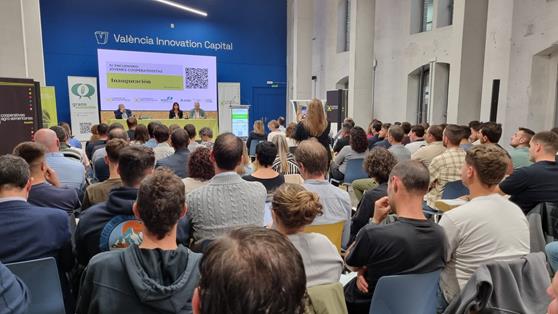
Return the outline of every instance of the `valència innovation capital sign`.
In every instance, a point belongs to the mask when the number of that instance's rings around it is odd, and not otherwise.
[[[166,39],[158,37],[144,36],[136,36],[129,34],[111,34],[106,31],[97,31],[94,33],[98,45],[107,45],[111,40],[115,43],[120,44],[134,44],[156,46],[178,47],[200,49],[207,49],[217,51],[232,51],[234,48],[232,42],[221,42],[203,41],[186,40]]]

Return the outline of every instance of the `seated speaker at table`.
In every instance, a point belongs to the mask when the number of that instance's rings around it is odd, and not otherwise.
[[[118,107],[118,109],[114,111],[115,117],[117,119],[127,119],[130,117],[132,117],[132,111],[128,109],[126,109],[124,104],[119,104]]]
[[[194,109],[190,110],[189,114],[189,118],[194,119],[205,119],[206,117],[205,111],[204,110],[200,108],[200,103],[196,101],[194,104]]]
[[[175,102],[174,101],[172,109],[169,112],[169,119],[182,119],[183,117],[183,112],[184,111],[180,110],[180,106],[179,103]]]

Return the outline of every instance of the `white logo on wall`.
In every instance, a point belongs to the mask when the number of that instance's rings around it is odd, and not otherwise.
[[[104,45],[108,43],[109,36],[109,32],[105,31],[96,31],[95,34],[96,40],[99,45]]]
[[[230,51],[234,50],[234,46],[233,42],[229,42],[219,41],[215,42],[207,40],[203,41],[199,41],[187,39],[169,39],[161,38],[157,36],[153,37],[145,35],[141,36],[136,36],[129,34],[112,34],[113,42],[117,44],[129,44],[140,45],[159,46],[174,47],[187,48],[204,49],[216,51]],[[95,31],[94,34],[98,45],[107,45],[110,39],[110,33],[107,31]]]

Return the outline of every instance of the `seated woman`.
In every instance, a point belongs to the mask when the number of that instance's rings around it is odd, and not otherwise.
[[[200,129],[199,134],[201,140],[200,144],[210,149],[214,148],[213,147],[213,140],[212,142],[213,136],[213,131],[208,127],[204,127]]]
[[[130,144],[135,145],[142,145],[146,143],[149,139],[149,135],[147,127],[143,125],[137,125],[134,133],[134,137],[130,143]]]
[[[248,150],[250,150],[251,145],[252,141],[256,141],[257,142],[266,140],[266,138],[263,121],[261,120],[255,120],[253,126],[253,131],[249,133],[246,143]]]
[[[172,109],[169,112],[169,119],[182,119],[183,117],[183,112],[184,111],[180,110],[180,106],[179,103],[175,102],[174,101]]]
[[[368,148],[368,144],[366,136],[366,132],[360,127],[353,127],[350,132],[349,145],[342,148],[336,156],[331,166],[330,175],[334,180],[343,181],[344,178],[348,160],[357,159],[364,159]]]
[[[271,142],[276,145],[278,149],[278,153],[272,165],[272,169],[283,175],[290,174],[300,174],[299,168],[294,156],[289,151],[286,139],[284,136],[275,136]]]
[[[368,224],[374,213],[374,205],[377,200],[387,195],[387,188],[389,176],[392,169],[397,163],[397,159],[386,149],[382,147],[376,147],[371,150],[364,162],[364,167],[368,174],[368,176],[378,184],[376,187],[366,191],[360,201],[356,212],[352,218],[350,233],[351,235],[349,243],[353,241],[361,228]]]
[[[289,148],[298,146],[298,142],[293,138],[297,125],[296,123],[292,122],[287,127],[285,132],[287,143]]]
[[[211,160],[210,153],[210,149],[204,147],[200,147],[190,154],[188,161],[188,177],[182,180],[185,186],[185,191],[186,195],[193,190],[206,185],[215,173],[213,164]]]
[[[302,256],[307,280],[307,287],[324,284],[338,282],[343,268],[343,262],[336,248],[326,236],[316,233],[304,233],[304,227],[311,224],[315,217],[322,214],[322,207],[318,195],[305,189],[302,185],[287,183],[278,188],[274,194],[271,206],[272,217],[276,230],[286,235]]]
[[[242,157],[241,162],[236,168],[235,171],[238,175],[242,176],[245,175],[249,175],[253,173],[254,171],[254,167],[252,163],[252,161],[248,153],[246,146],[244,144],[243,149],[243,153]]]
[[[284,183],[284,176],[271,168],[277,154],[277,147],[272,142],[261,142],[256,147],[256,154],[257,170],[250,175],[243,176],[243,179],[249,181],[256,181],[262,183],[266,188],[268,194],[273,193],[278,187]]]
[[[276,136],[284,136],[285,134],[279,130],[280,124],[276,121],[278,120],[272,120],[268,123],[268,127],[270,131],[270,132],[267,137],[267,140],[270,141]]]

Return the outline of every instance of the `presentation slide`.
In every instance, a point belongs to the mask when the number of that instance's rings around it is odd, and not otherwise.
[[[171,110],[173,102],[179,102],[181,110],[192,110],[195,102],[199,102],[202,109],[206,111],[217,111],[216,57],[128,51],[98,49],[99,84],[100,88],[100,104],[101,110],[116,110],[119,104],[124,104],[126,108],[135,111],[167,111]]]

